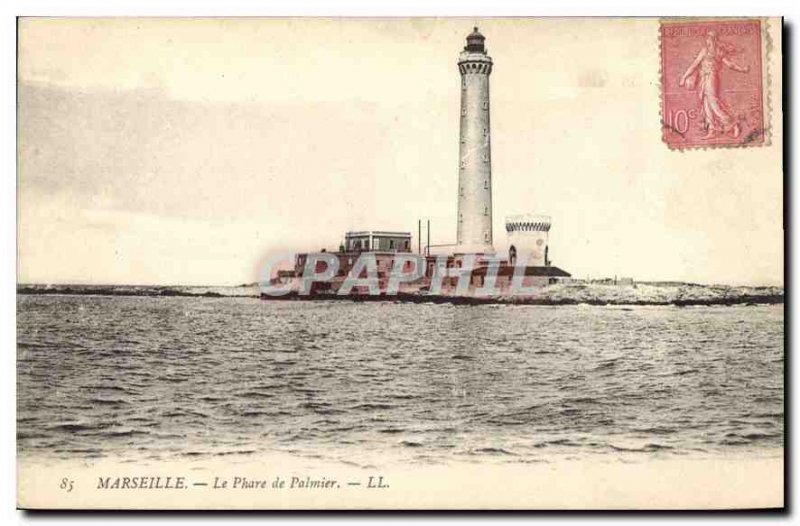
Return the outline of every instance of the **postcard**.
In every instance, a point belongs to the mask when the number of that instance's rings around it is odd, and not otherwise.
[[[75,18],[20,17],[18,24],[17,504],[22,509],[509,510],[763,509],[784,507],[785,392],[782,23],[780,18]]]

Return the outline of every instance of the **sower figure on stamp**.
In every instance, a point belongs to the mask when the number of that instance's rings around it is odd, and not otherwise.
[[[742,73],[749,73],[749,66],[740,66],[730,60],[730,56],[735,53],[735,46],[718,41],[716,32],[712,30],[707,33],[705,46],[701,49],[692,63],[680,79],[679,85],[692,89],[698,88],[698,95],[701,103],[702,127],[708,132],[703,139],[710,139],[718,132],[724,133],[732,132],[734,139],[740,135],[741,129],[721,97],[719,75],[723,65],[735,71]]]

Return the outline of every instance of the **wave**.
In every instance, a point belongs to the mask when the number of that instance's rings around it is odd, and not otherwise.
[[[115,406],[126,405],[131,404],[127,400],[119,399],[90,398],[88,401],[90,404],[107,405]]]
[[[89,431],[93,431],[105,429],[112,427],[112,425],[103,423],[91,424],[65,423],[61,424],[56,424],[45,428],[50,431],[62,431],[72,433],[79,433]]]
[[[382,403],[363,403],[365,404],[360,404],[352,407],[352,409],[361,410],[371,411],[380,410],[388,410],[397,407],[394,405]]]
[[[388,434],[399,434],[405,432],[405,429],[401,428],[388,428],[386,429],[382,429],[378,430],[379,433]]]
[[[641,447],[630,447],[616,446],[610,443],[608,447],[615,451],[622,452],[655,452],[667,450],[673,450],[675,447],[653,443],[649,443]]]
[[[501,448],[489,447],[484,447],[471,450],[475,453],[485,454],[500,455],[516,456],[515,454],[507,450]]]

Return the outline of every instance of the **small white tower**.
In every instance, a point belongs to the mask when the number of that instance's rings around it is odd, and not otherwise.
[[[505,223],[508,236],[509,250],[509,261],[512,265],[516,263],[527,266],[550,266],[548,243],[549,231],[551,227],[551,220],[550,216],[525,214],[521,215],[508,216]]]
[[[473,33],[467,36],[467,44],[459,57],[458,65],[461,76],[461,99],[457,242],[456,253],[494,253],[492,233],[491,164],[490,132],[489,81],[493,63],[484,46],[485,37],[475,27]]]

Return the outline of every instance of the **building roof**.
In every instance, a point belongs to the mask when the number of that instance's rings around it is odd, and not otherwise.
[[[475,26],[473,32],[466,37],[467,43],[463,51],[485,53],[484,42],[485,38],[479,31],[477,26]]]
[[[555,266],[525,266],[525,276],[544,277],[571,277],[571,274]],[[501,265],[498,269],[498,276],[513,276],[515,271],[515,267],[508,265]],[[487,266],[481,266],[472,271],[472,275],[486,275],[488,268]]]
[[[351,237],[370,236],[368,235],[377,236],[405,237],[410,237],[412,233],[408,232],[386,231],[379,231],[352,231],[346,232],[345,237]]]

